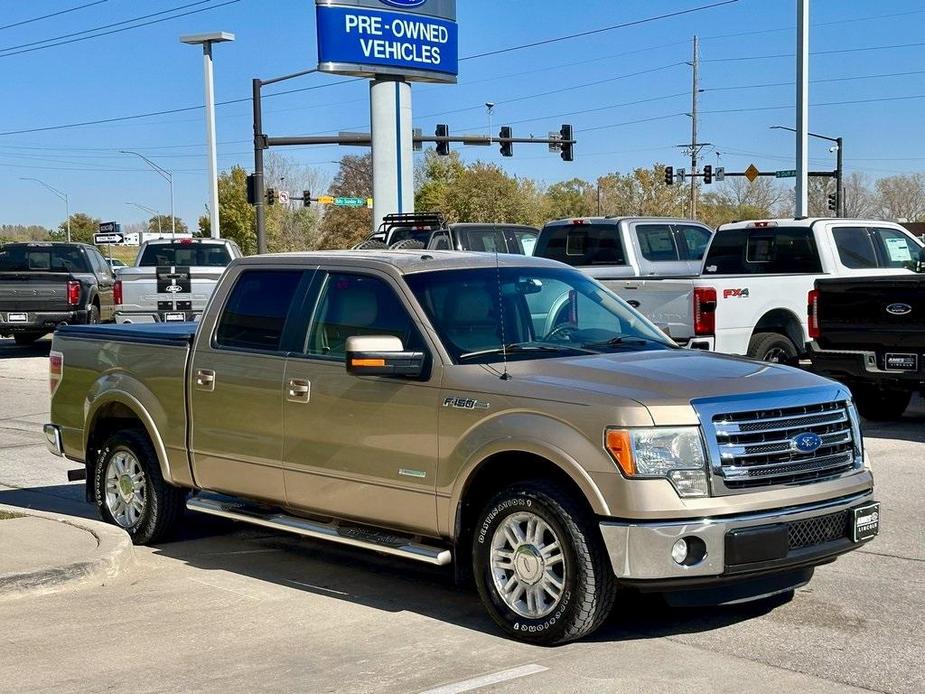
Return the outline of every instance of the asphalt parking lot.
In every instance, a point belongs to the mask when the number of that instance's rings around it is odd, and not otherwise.
[[[901,423],[864,425],[882,507],[882,535],[870,545],[817,570],[814,580],[789,603],[769,602],[715,609],[668,609],[657,598],[629,596],[619,599],[610,622],[589,640],[550,650],[501,638],[473,593],[457,590],[445,571],[190,514],[182,536],[171,544],[137,550],[138,564],[111,582],[0,601],[0,691],[95,692],[129,687],[134,691],[248,691],[463,692],[481,688],[494,691],[666,692],[670,691],[761,692],[925,692],[925,674],[921,666],[925,626],[925,404],[919,398]],[[88,517],[94,510],[82,500],[82,484],[65,481],[69,464],[46,453],[40,429],[47,416],[47,340],[27,349],[0,339],[0,503]]]

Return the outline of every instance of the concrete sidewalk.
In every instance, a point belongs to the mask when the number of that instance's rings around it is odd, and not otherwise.
[[[95,521],[0,504],[0,515],[14,514],[13,518],[0,518],[0,599],[47,591],[72,583],[99,583],[115,576],[134,562],[134,548],[127,534],[119,528]]]

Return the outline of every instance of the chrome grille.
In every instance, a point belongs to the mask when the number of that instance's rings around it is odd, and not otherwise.
[[[715,414],[712,419],[720,458],[718,471],[728,489],[733,489],[808,481],[833,476],[852,469],[855,462],[855,444],[852,424],[846,402],[840,401],[801,406],[742,412]],[[794,437],[811,432],[820,437],[822,444],[817,450],[809,453],[797,450],[794,444]]]

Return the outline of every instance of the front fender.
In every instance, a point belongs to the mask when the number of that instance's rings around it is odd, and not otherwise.
[[[450,489],[447,519],[447,530],[450,537],[455,536],[457,513],[468,485],[473,475],[486,460],[499,453],[523,452],[540,457],[554,464],[570,477],[581,491],[595,514],[605,516],[612,515],[609,504],[589,473],[596,472],[617,472],[602,447],[602,441],[593,442],[583,433],[561,420],[531,412],[507,412],[483,422],[469,430],[459,441],[441,469],[453,480],[445,479]]]

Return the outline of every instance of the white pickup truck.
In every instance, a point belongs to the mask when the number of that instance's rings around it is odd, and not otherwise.
[[[142,323],[181,322],[198,320],[227,265],[234,259],[242,257],[241,251],[232,240],[180,238],[151,240],[141,246],[134,266],[120,269],[114,287],[115,323]]]
[[[898,224],[873,220],[817,218],[736,222],[719,227],[706,250],[699,278],[602,278],[591,269],[591,273],[656,323],[667,324],[671,335],[678,343],[692,348],[747,356],[772,362],[792,362],[801,354],[808,339],[810,294],[818,278],[895,275],[912,273],[921,259],[923,243]]]

